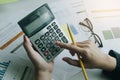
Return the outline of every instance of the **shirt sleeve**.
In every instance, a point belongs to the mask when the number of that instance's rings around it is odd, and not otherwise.
[[[109,53],[109,55],[115,58],[116,58],[117,63],[115,64],[117,64],[115,69],[114,70],[110,72],[111,71],[107,71],[103,70],[103,73],[107,76],[113,79],[113,80],[117,80],[120,79],[120,54],[117,52],[113,50],[110,50]]]

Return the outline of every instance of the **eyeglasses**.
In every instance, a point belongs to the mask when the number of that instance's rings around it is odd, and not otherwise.
[[[91,22],[88,18],[85,18],[84,21],[79,23],[81,25],[83,25],[82,30],[86,32],[91,32],[91,36],[89,38],[95,39],[94,40],[94,41],[98,46],[99,47],[103,47],[103,44],[101,39],[95,32],[94,34],[93,27],[93,26]]]

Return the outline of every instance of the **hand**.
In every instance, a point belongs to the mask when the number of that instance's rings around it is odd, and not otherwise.
[[[56,42],[56,46],[57,45],[61,47],[69,50],[72,56],[76,55],[74,54],[76,53],[81,54],[79,55],[83,58],[81,58],[85,67],[88,68],[98,68],[111,71],[114,69],[115,69],[116,65],[116,59],[106,54],[102,53],[98,47],[93,42],[89,40],[81,42],[77,42],[76,45],[77,46],[71,45],[73,44],[69,44],[58,42]],[[72,59],[68,57],[64,57],[63,60],[71,65],[80,67],[78,60]]]
[[[33,49],[29,40],[27,36],[24,36],[24,47],[27,52],[28,55],[35,67],[36,73],[36,79],[39,80],[50,80],[52,71],[53,71],[53,66],[54,66],[53,62],[48,63],[42,58],[38,52]]]

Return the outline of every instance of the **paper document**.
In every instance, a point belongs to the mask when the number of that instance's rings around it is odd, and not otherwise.
[[[87,3],[87,8],[90,10],[91,14],[90,14],[93,18],[95,21],[95,23],[100,23],[104,25],[106,25],[110,26],[108,25],[112,26],[113,24],[113,28],[115,25],[117,28],[116,24],[117,25],[118,22],[119,24],[120,16],[120,4],[119,6],[120,1],[116,0],[108,0],[110,1],[104,0],[105,1],[97,0],[90,0],[92,1],[87,1],[86,5]],[[94,4],[92,3],[89,2],[94,2]]]
[[[79,21],[84,19],[85,17],[86,19],[87,13],[86,15],[86,10],[84,5],[84,1],[82,0],[64,0],[60,1],[62,0],[58,1],[52,2],[51,1],[50,6],[56,18],[59,22],[60,24],[64,24],[69,22],[70,23],[75,23],[76,21],[77,25]],[[63,5],[64,4],[64,6],[60,6]]]
[[[3,4],[13,2],[18,1],[16,0],[0,0],[0,4]]]
[[[17,56],[13,56],[8,54],[7,55],[1,54],[0,57],[0,80],[33,80],[34,76],[33,75],[34,73],[32,68],[26,64],[28,62],[26,62],[21,58]]]
[[[23,31],[22,33],[21,30],[17,24],[9,23],[5,25],[0,27],[0,49],[2,50],[6,48],[8,46],[14,41],[22,35],[23,35]],[[9,32],[9,33],[8,34],[8,32]]]

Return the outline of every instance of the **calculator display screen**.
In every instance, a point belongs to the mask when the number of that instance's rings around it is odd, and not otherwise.
[[[37,9],[27,16],[20,22],[18,23],[22,26],[21,27],[26,34],[26,35],[30,37],[31,36],[33,35],[42,29],[50,23],[54,18],[54,17],[51,11],[47,5],[45,6],[43,6]]]

